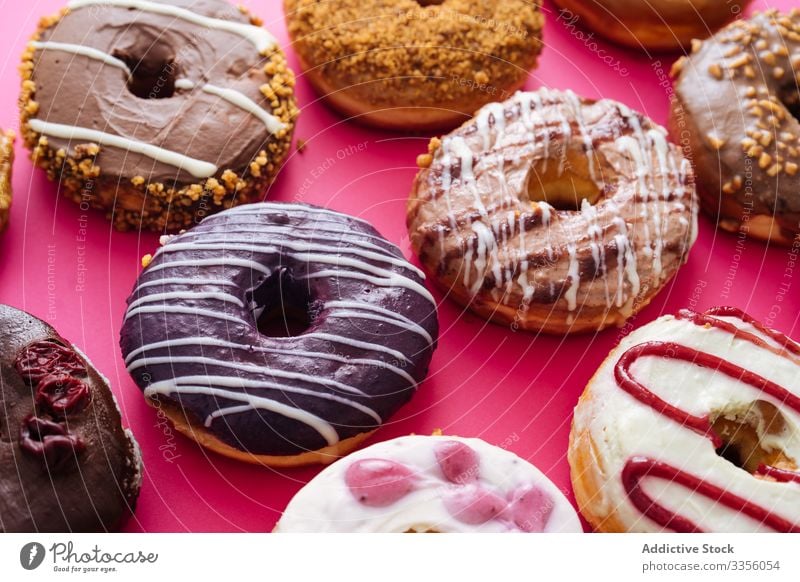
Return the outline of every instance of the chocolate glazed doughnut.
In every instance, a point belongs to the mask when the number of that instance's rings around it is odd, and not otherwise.
[[[800,234],[800,45],[800,10],[795,9],[786,15],[773,10],[754,15],[750,20],[735,22],[707,41],[695,43],[692,55],[677,62],[673,69],[675,92],[670,120],[670,132],[690,151],[698,180],[701,204],[705,211],[718,219],[720,228],[785,245],[791,245]]]
[[[598,330],[622,322],[646,305],[684,263],[697,234],[697,209],[691,167],[678,148],[666,141],[666,130],[618,102],[581,99],[573,93],[543,89],[484,107],[474,119],[443,138],[431,141],[428,154],[418,157],[420,167],[408,205],[407,221],[412,245],[423,265],[454,299],[485,318],[517,328],[562,333]]]
[[[68,198],[106,210],[120,229],[176,230],[190,226],[206,215],[239,203],[257,200],[276,175],[290,145],[297,110],[293,94],[294,77],[273,37],[247,12],[221,0],[72,0],[59,16],[43,19],[22,60],[21,131],[34,163],[46,170],[49,178],[60,181]]]
[[[247,462],[277,466],[331,462],[354,448],[411,397],[418,383],[425,377],[438,334],[434,300],[424,286],[422,273],[405,260],[400,251],[364,221],[321,208],[297,204],[261,203],[225,211],[166,241],[142,273],[130,298],[120,340],[127,368],[151,404],[160,408],[171,418],[177,429],[210,449]],[[270,338],[258,329],[272,313],[286,313],[297,311],[308,326],[300,335]]]
[[[122,427],[119,409],[106,381],[87,359],[47,324],[24,312],[5,305],[0,305],[0,476],[0,532],[62,532],[105,531],[118,528],[134,508],[141,484],[141,461],[138,447],[130,432]]]

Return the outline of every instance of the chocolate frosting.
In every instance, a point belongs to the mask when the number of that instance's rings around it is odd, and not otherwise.
[[[800,53],[800,11],[795,10],[790,14],[769,11],[732,24],[704,43],[696,45],[696,53],[677,64],[676,94],[670,124],[676,139],[688,141],[699,181],[708,197],[704,202],[707,210],[715,214],[729,206],[735,206],[731,213],[734,219],[741,220],[749,213],[770,215],[792,237],[800,231],[800,123],[796,117],[800,112],[800,92],[796,76]]]
[[[129,372],[148,398],[179,405],[196,426],[205,426],[216,438],[233,447],[256,455],[294,455],[319,449],[376,428],[412,396],[417,384],[425,377],[438,335],[435,305],[424,285],[421,272],[404,259],[401,252],[364,221],[321,208],[298,204],[263,203],[239,207],[208,218],[194,228],[167,241],[141,275],[131,295],[121,335],[121,347]],[[294,309],[308,315],[309,328],[294,337],[270,337],[258,331],[257,320],[261,314]]]
[[[160,147],[240,173],[245,170],[272,136],[263,122],[247,110],[202,89],[205,84],[234,89],[270,113],[270,102],[259,89],[268,80],[263,70],[265,58],[253,44],[243,36],[171,16],[119,6],[100,4],[70,9],[55,26],[44,30],[38,41],[76,44],[93,48],[124,62],[134,72],[130,83],[124,69],[94,58],[53,49],[37,50],[33,77],[39,109],[36,118],[49,122],[103,131]],[[105,175],[131,179],[140,176],[151,182],[188,183],[196,181],[188,172],[120,147],[101,147],[96,163]],[[189,9],[195,14],[250,25],[250,19],[233,5],[221,0],[171,0],[160,3]],[[91,140],[70,140],[48,136],[49,147],[73,153],[74,146]]]
[[[0,305],[0,459],[0,532],[62,532],[105,531],[117,528],[134,507],[140,486],[141,463],[137,446],[131,434],[121,426],[120,412],[106,381],[81,354],[76,352],[73,357],[84,364],[86,373],[80,379],[88,385],[90,397],[82,410],[77,407],[66,415],[66,419],[52,418],[35,399],[36,388],[26,381],[15,366],[15,360],[27,345],[44,340],[58,343],[69,351],[73,349],[53,328],[29,314],[5,305]],[[35,411],[45,423],[55,423],[80,446],[59,463],[52,457],[45,466],[40,458],[23,449],[20,434],[25,419]]]

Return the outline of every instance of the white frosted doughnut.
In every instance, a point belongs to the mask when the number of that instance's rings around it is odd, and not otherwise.
[[[280,532],[580,532],[582,528],[577,514],[560,490],[535,467],[512,453],[478,439],[447,436],[407,436],[379,443],[352,454],[325,469],[295,495],[275,529]]]
[[[715,532],[800,531],[800,474],[797,463],[800,458],[800,346],[782,334],[767,328],[736,308],[715,308],[701,315],[684,309],[675,316],[664,316],[632,333],[613,351],[590,382],[575,412],[569,455],[573,485],[581,512],[596,529],[603,531],[698,531]]]

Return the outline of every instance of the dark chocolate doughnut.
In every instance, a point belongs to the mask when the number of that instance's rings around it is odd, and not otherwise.
[[[130,432],[122,427],[119,409],[106,381],[87,359],[47,324],[25,312],[0,304],[0,446],[0,532],[53,532],[104,531],[116,529],[134,508],[141,484],[141,463],[138,447]]]
[[[21,133],[35,163],[46,170],[49,178],[61,181],[64,193],[74,201],[106,210],[120,229],[176,230],[190,226],[208,214],[241,203],[259,199],[280,168],[291,141],[297,110],[293,94],[294,78],[277,43],[257,18],[223,0],[71,0],[60,16],[44,19],[22,58]]]
[[[331,461],[353,448],[411,397],[417,384],[425,377],[438,334],[434,299],[424,286],[422,272],[406,261],[401,252],[364,221],[329,210],[299,204],[261,203],[225,211],[166,241],[142,273],[130,297],[121,336],[121,347],[128,369],[150,403],[164,410],[180,430],[209,448],[235,458],[268,465],[291,465]],[[258,331],[259,318],[266,312],[298,310],[308,318],[308,329],[293,337],[270,337]]]

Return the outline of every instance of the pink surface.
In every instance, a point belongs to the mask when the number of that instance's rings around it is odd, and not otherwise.
[[[115,232],[101,213],[84,211],[58,196],[57,187],[32,168],[24,150],[19,146],[14,178],[15,197],[10,227],[1,238],[0,301],[27,310],[51,323],[88,354],[99,369],[108,376],[122,408],[125,424],[131,427],[143,449],[146,476],[136,515],[127,525],[129,531],[270,531],[289,499],[318,469],[279,471],[245,465],[209,453],[171,431],[165,420],[146,404],[124,368],[118,348],[118,335],[126,299],[140,268],[140,257],[157,247],[156,235]],[[566,453],[571,412],[586,382],[622,334],[661,315],[689,306],[701,309],[720,304],[736,305],[797,338],[800,295],[791,276],[789,251],[717,232],[704,215],[700,222],[700,236],[688,263],[650,306],[621,330],[570,338],[539,336],[488,324],[448,301],[440,303],[441,338],[429,376],[412,402],[379,431],[373,440],[442,429],[446,433],[479,437],[508,448],[537,465],[572,499]],[[346,121],[320,104],[307,82],[299,76],[298,97],[302,112],[295,136],[308,142],[303,154],[292,154],[268,195],[271,200],[298,200],[322,205],[368,219],[411,258],[405,226],[405,202],[414,175],[416,155],[425,149],[429,136],[395,134],[366,129]],[[563,27],[548,1],[544,51],[539,69],[533,72],[526,87],[570,88],[589,97],[613,97],[666,123],[668,86],[661,83],[675,56],[648,57],[591,40],[587,43]],[[0,65],[0,127],[17,127],[18,59],[40,16],[56,12],[63,0],[0,1],[0,33],[4,57]],[[260,15],[288,52],[291,65],[299,71],[288,41],[279,0],[244,1]],[[789,8],[794,0],[759,0],[756,7]]]

